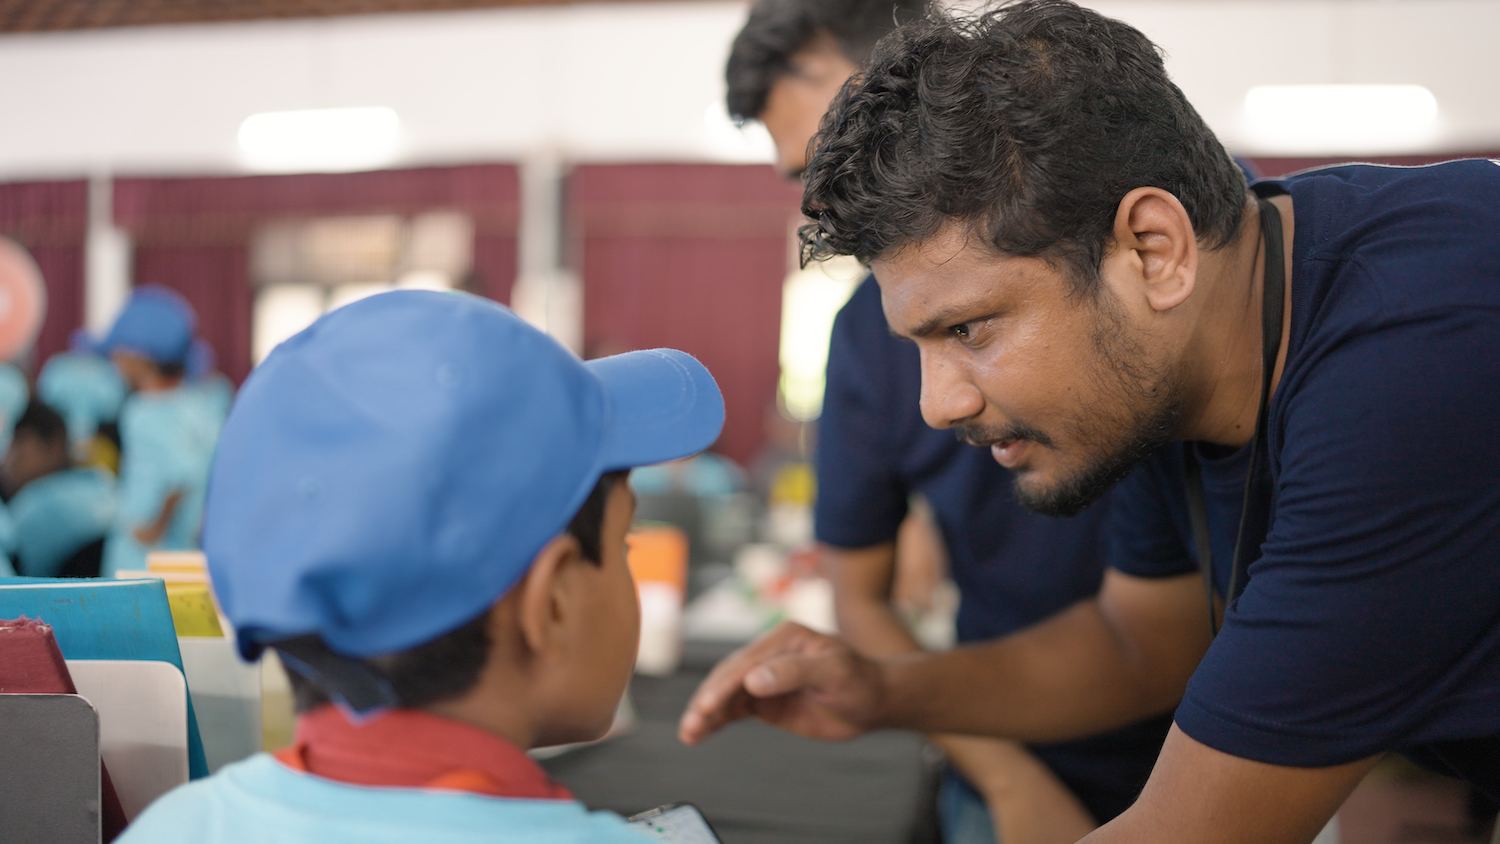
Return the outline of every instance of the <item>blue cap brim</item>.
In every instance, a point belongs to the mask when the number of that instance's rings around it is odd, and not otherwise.
[[[626,353],[587,362],[585,366],[600,380],[606,401],[606,431],[600,454],[601,472],[610,472],[663,462],[695,454],[711,446],[722,430],[725,414],[723,400],[714,378],[702,364],[686,353],[667,348]]]

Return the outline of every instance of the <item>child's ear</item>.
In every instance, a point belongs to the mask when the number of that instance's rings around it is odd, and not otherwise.
[[[536,556],[517,590],[516,618],[524,642],[531,655],[542,655],[554,652],[562,642],[561,633],[571,607],[572,574],[578,564],[585,562],[580,544],[576,538],[567,533],[550,540]]]

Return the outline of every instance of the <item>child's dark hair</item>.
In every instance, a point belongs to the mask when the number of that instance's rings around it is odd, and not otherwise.
[[[487,633],[489,612],[489,607],[477,616],[432,640],[405,651],[368,658],[361,661],[391,685],[401,708],[418,708],[460,696],[474,687],[488,658],[491,643]],[[602,562],[602,530],[607,501],[615,484],[625,481],[629,473],[622,471],[602,475],[565,530],[577,540],[585,558],[597,564]],[[330,702],[330,696],[312,681],[293,671],[288,671],[297,711],[301,713]]]

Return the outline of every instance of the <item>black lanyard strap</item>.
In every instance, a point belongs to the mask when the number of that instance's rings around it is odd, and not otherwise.
[[[1252,436],[1228,587],[1225,601],[1226,607],[1237,597],[1243,585],[1243,551],[1258,461],[1266,446],[1271,385],[1282,338],[1285,289],[1284,241],[1279,210],[1266,199],[1258,198],[1262,241],[1264,245],[1265,261],[1263,276],[1262,351],[1263,364],[1260,399],[1255,430]],[[1208,607],[1211,632],[1216,635],[1218,626],[1214,605],[1214,577],[1205,492],[1201,467],[1193,443],[1184,443],[1184,458],[1189,517]]]

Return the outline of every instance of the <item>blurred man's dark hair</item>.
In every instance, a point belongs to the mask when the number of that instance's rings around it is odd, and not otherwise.
[[[31,435],[43,443],[52,444],[61,443],[65,448],[69,441],[66,423],[60,414],[47,404],[33,400],[27,406],[25,410],[15,423],[13,432],[17,435]]]
[[[0,499],[7,502],[24,487],[37,479],[71,467],[70,442],[65,420],[52,407],[33,399],[13,426],[11,441],[0,462]]]
[[[866,262],[930,237],[951,220],[964,221],[980,241],[1003,254],[1046,258],[1068,274],[1078,293],[1093,295],[1099,284],[1099,266],[1112,233],[1119,201],[1132,189],[1150,185],[1170,192],[1183,204],[1200,241],[1212,249],[1229,243],[1240,224],[1247,199],[1245,175],[1169,77],[1156,47],[1136,29],[1064,0],[1025,0],[971,19],[934,14],[905,26],[879,45],[862,76],[841,91],[824,121],[807,168],[803,211],[816,222],[802,229],[804,260],[849,253]]]
[[[760,0],[752,6],[748,20],[734,41],[726,67],[727,105],[730,116],[737,121],[756,119],[764,109],[770,90],[777,80],[789,72],[791,58],[821,34],[832,37],[845,57],[857,65],[863,65],[877,42],[900,24],[921,17],[926,8],[926,0]]]

